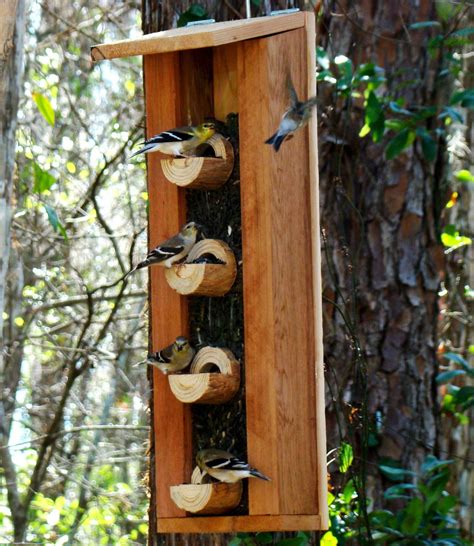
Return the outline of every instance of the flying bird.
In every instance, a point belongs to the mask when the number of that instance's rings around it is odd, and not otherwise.
[[[199,451],[196,456],[196,461],[199,467],[204,474],[208,474],[213,478],[226,483],[235,483],[243,479],[254,477],[259,478],[263,480],[270,481],[270,479],[262,473],[251,467],[245,462],[225,451],[217,449],[205,449]]]
[[[292,137],[294,132],[303,127],[307,124],[311,116],[312,110],[317,103],[317,98],[313,97],[305,101],[299,101],[295,88],[289,76],[287,83],[290,99],[290,107],[283,113],[278,130],[264,143],[273,145],[274,150],[278,152],[284,140]]]

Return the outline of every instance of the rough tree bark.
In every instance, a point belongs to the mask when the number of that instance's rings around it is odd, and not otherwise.
[[[5,306],[5,290],[10,248],[11,201],[14,171],[16,118],[22,77],[23,41],[25,22],[25,0],[7,0],[0,3],[0,330],[1,334],[0,339],[0,447],[8,443],[8,424],[5,416],[9,414],[14,401],[5,387],[12,381],[4,381],[3,313]],[[18,492],[16,471],[8,449],[0,448],[0,459],[3,470],[2,480],[4,480],[15,528],[24,526],[21,518],[25,515],[20,509],[20,497]],[[22,536],[15,536],[15,540],[22,540]],[[5,407],[4,401],[8,402],[8,411]]]
[[[362,102],[343,101],[321,88],[319,118],[321,207],[324,249],[325,344],[328,449],[339,446],[343,439],[353,444],[366,479],[367,496],[379,504],[385,484],[376,469],[380,457],[389,457],[415,470],[429,451],[438,454],[437,424],[439,416],[435,378],[437,367],[438,292],[443,258],[436,231],[440,184],[445,176],[446,159],[441,141],[435,168],[425,163],[417,146],[390,162],[384,159],[386,140],[377,144],[358,136],[363,120]],[[434,104],[447,89],[437,89],[434,77],[437,59],[430,59],[421,33],[408,35],[407,27],[414,22],[437,19],[433,2],[411,0],[403,2],[328,0],[314,3],[321,9],[318,21],[318,44],[328,50],[330,56],[345,55],[357,65],[371,60],[387,71],[387,92],[395,97],[404,96],[409,104]],[[143,0],[144,32],[153,32],[174,26],[177,14],[189,7],[190,2]],[[243,1],[215,2],[202,2],[216,19],[234,18],[244,13]],[[162,544],[222,544],[217,537],[197,538],[181,535],[160,539]],[[371,430],[376,441],[370,448],[361,449],[363,430]],[[400,79],[413,82],[401,87]],[[219,4],[217,15],[211,7]]]

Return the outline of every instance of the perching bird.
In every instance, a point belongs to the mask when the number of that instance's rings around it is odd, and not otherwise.
[[[216,133],[216,125],[212,122],[205,122],[197,126],[185,126],[165,131],[145,141],[142,148],[131,155],[130,159],[139,154],[157,151],[177,157],[181,156],[185,157],[194,155],[198,147],[208,141]]]
[[[264,142],[272,145],[277,153],[281,145],[286,138],[291,138],[294,132],[303,127],[307,124],[311,116],[312,110],[317,102],[317,98],[313,97],[303,102],[299,101],[298,97],[290,77],[289,76],[287,83],[290,96],[290,106],[283,115],[276,133]]]
[[[229,483],[234,483],[246,478],[256,477],[270,482],[269,478],[257,470],[249,466],[249,464],[237,458],[231,454],[225,451],[217,449],[205,449],[199,451],[196,456],[196,461],[199,467],[204,474],[208,474],[212,477],[222,482]]]
[[[180,336],[176,338],[175,342],[155,353],[149,353],[146,360],[140,363],[146,363],[154,366],[166,375],[176,373],[184,369],[189,366],[193,359],[195,354],[195,350],[189,343],[186,337]]]
[[[186,257],[196,242],[198,236],[203,228],[195,222],[189,222],[181,228],[180,232],[172,237],[161,243],[154,249],[149,252],[145,260],[138,263],[126,276],[139,269],[153,265],[161,265],[169,268],[175,263]]]

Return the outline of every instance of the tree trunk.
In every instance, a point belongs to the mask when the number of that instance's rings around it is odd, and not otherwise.
[[[387,161],[384,155],[387,138],[375,144],[368,138],[359,138],[359,132],[363,124],[363,99],[342,99],[320,85],[319,148],[325,313],[325,358],[326,366],[328,450],[345,441],[353,445],[356,455],[354,472],[362,478],[362,491],[379,506],[385,484],[376,466],[386,456],[415,471],[429,452],[437,453],[439,412],[435,379],[438,370],[437,357],[438,293],[444,260],[437,229],[443,196],[440,189],[446,177],[446,143],[439,139],[437,160],[432,164],[426,163],[417,143],[395,159]],[[429,57],[424,32],[408,33],[409,24],[436,19],[434,3],[427,1],[386,2],[382,1],[355,3],[345,0],[323,1],[318,24],[318,44],[328,51],[331,58],[345,54],[356,66],[371,61],[386,69],[386,93],[396,98],[402,96],[412,105],[437,105],[449,91],[449,86],[437,87],[434,77],[438,61]],[[188,8],[191,2],[161,2],[159,8],[153,0],[143,0],[144,32],[153,32],[173,27],[178,13]],[[180,536],[164,538],[162,544],[221,544],[218,539]],[[221,2],[215,19],[236,18],[235,11],[243,15],[243,2]],[[152,523],[150,545],[156,539]],[[401,80],[409,81],[405,87],[400,86]]]
[[[0,332],[2,332],[0,344],[0,445],[7,445],[9,436],[8,430],[9,426],[6,417],[10,412],[14,403],[10,395],[11,380],[5,382],[3,331],[3,315],[5,308],[5,291],[10,251],[10,237],[11,203],[14,169],[16,117],[22,77],[23,41],[25,21],[25,7],[24,0],[6,0],[0,4],[0,147]],[[16,471],[9,450],[5,448],[0,448],[0,458],[4,473],[3,478],[5,482],[9,504],[15,528],[15,541],[23,541],[24,515],[20,507],[20,497],[18,492]],[[3,404],[8,400],[8,408]]]

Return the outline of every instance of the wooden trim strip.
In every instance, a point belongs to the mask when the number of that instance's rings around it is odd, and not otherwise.
[[[158,533],[196,533],[241,532],[284,531],[308,531],[321,529],[321,517],[318,515],[264,515],[262,516],[229,516],[207,517],[165,518],[158,519]]]
[[[115,58],[162,53],[218,46],[270,35],[303,27],[305,23],[305,13],[300,12],[292,14],[277,16],[256,18],[224,22],[186,28],[173,29],[150,34],[137,38],[102,44],[91,46],[91,57],[93,62]]]
[[[316,376],[316,405],[317,461],[318,503],[321,521],[321,529],[328,529],[329,521],[327,495],[326,442],[324,370],[324,363],[322,300],[321,257],[321,243],[320,239],[318,154],[317,115],[314,111],[309,124],[309,155],[312,237],[312,255],[314,327],[314,332],[316,347],[316,360],[315,364]],[[308,97],[316,95],[316,47],[315,16],[311,13],[305,13],[306,22],[305,28],[308,52]]]

